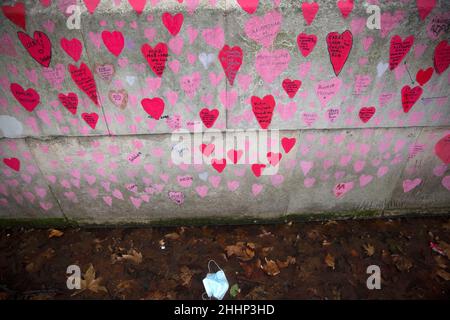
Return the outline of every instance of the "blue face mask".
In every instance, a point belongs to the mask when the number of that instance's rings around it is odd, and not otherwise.
[[[204,287],[209,298],[215,298],[221,301],[229,289],[229,284],[225,275],[223,271],[217,264],[214,260],[210,260],[208,264],[208,268],[209,272],[203,280]],[[211,273],[210,264],[212,262],[214,262],[219,270],[215,273]]]

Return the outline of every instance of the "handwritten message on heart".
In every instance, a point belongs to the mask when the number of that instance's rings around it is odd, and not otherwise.
[[[158,43],[153,49],[149,44],[144,44],[141,48],[141,52],[144,58],[145,58],[151,69],[158,77],[162,77],[165,67],[168,56],[168,46],[164,43]]]
[[[45,67],[48,67],[50,64],[52,56],[51,49],[51,43],[47,35],[40,31],[35,31],[32,38],[27,34],[23,32],[19,31],[17,34],[20,41],[24,47],[28,52],[33,59],[34,59],[40,64]]]
[[[91,71],[85,63],[81,63],[79,68],[69,63],[69,71],[73,80],[78,87],[93,101],[95,105],[99,105],[97,93],[97,87],[93,76]]]
[[[243,58],[243,53],[241,48],[237,46],[231,47],[225,45],[219,53],[218,57],[227,78],[232,87],[237,74],[242,64]]]
[[[262,129],[267,129],[272,121],[273,111],[275,107],[275,101],[273,95],[267,95],[262,99],[256,96],[252,96],[251,99],[252,110],[259,124]]]
[[[414,36],[410,36],[408,37],[403,41],[400,36],[396,35],[391,38],[390,47],[389,64],[389,68],[390,70],[394,70],[408,53],[410,50],[414,42]]]
[[[10,86],[10,89],[13,95],[17,100],[28,112],[32,112],[40,102],[40,97],[37,91],[32,88],[30,88],[26,90],[24,90],[22,86],[16,83],[12,83]]]
[[[340,34],[337,32],[332,32],[327,35],[326,40],[331,63],[334,71],[335,75],[338,76],[346,62],[352,47],[353,43],[353,38],[352,33],[348,30],[347,30]]]
[[[255,61],[255,66],[257,72],[265,82],[270,83],[274,81],[279,75],[287,69],[290,61],[290,56],[289,51],[285,49],[281,49],[272,51],[265,49],[263,49],[257,53]]]

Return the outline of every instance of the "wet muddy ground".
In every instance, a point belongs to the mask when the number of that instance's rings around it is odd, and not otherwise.
[[[214,259],[225,272],[231,288],[224,299],[448,299],[450,295],[450,218],[446,217],[301,222],[272,225],[137,228],[19,229],[0,229],[0,299],[201,299],[204,292],[202,281],[208,271],[208,261]],[[66,270],[69,265],[79,265],[82,274],[81,289],[69,290],[66,285],[67,277]],[[379,265],[381,273],[381,290],[369,290],[366,285],[367,269],[371,265]]]

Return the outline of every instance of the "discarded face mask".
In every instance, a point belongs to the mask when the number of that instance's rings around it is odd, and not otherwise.
[[[205,286],[206,293],[210,299],[215,298],[219,300],[222,300],[229,288],[229,284],[226,277],[224,272],[218,265],[214,260],[210,260],[208,264],[208,272],[209,272],[203,280],[204,288]],[[211,273],[210,265],[212,261],[215,264],[219,270],[215,273]]]

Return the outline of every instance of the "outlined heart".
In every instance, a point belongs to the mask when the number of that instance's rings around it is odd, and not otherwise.
[[[148,63],[151,69],[155,74],[156,76],[161,77],[164,71],[166,63],[168,56],[168,46],[164,43],[159,43],[153,48],[147,44],[142,45],[141,49],[141,53]]]
[[[219,53],[218,57],[230,85],[233,86],[235,78],[242,64],[243,60],[243,53],[242,49],[238,46],[230,47],[226,44]]]
[[[17,100],[28,112],[32,112],[40,102],[40,96],[37,91],[32,88],[30,88],[26,90],[24,90],[22,86],[16,83],[12,83],[10,86],[10,89],[13,95]]]
[[[347,30],[340,34],[337,32],[332,32],[327,35],[326,39],[330,60],[335,74],[337,77],[340,73],[347,60],[352,47],[353,42],[353,38],[352,33],[348,30]]]
[[[34,59],[40,64],[45,67],[49,67],[52,58],[51,43],[47,35],[40,31],[35,31],[32,38],[27,34],[23,32],[19,31],[17,34],[20,41],[24,47],[28,52],[33,59]]]

